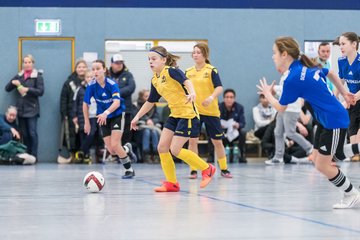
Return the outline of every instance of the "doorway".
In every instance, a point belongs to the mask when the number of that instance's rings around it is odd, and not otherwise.
[[[19,70],[21,70],[23,56],[30,54],[34,56],[35,60],[35,68],[43,71],[44,83],[45,92],[43,96],[39,98],[40,104],[40,117],[38,121],[38,134],[39,138],[38,161],[41,162],[56,162],[58,151],[60,128],[60,95],[63,84],[74,69],[75,61],[75,38],[71,37],[20,37],[18,46],[19,50],[18,63]]]

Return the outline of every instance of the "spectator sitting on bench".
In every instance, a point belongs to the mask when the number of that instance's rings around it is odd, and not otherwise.
[[[252,109],[253,117],[255,125],[254,132],[255,130],[254,135],[261,140],[267,128],[274,118],[276,114],[276,110],[270,105],[269,101],[265,98],[263,94],[259,94],[259,104]]]
[[[17,116],[17,111],[16,107],[12,106],[9,106],[5,114],[6,115],[0,115],[0,145],[5,144],[12,140],[20,140],[20,137],[19,128],[16,122]]]
[[[247,161],[245,157],[245,151],[246,133],[243,129],[246,123],[244,113],[244,108],[242,105],[235,101],[236,95],[235,91],[232,89],[226,89],[223,94],[223,98],[224,100],[219,106],[221,114],[221,120],[227,120],[232,119],[234,120],[233,127],[238,130],[239,136],[231,141],[229,141],[227,137],[223,139],[225,147],[227,145],[232,146],[238,140],[238,147],[240,151],[239,162],[242,163],[246,163]],[[225,133],[228,128],[224,128]],[[231,156],[230,158],[229,162],[232,162]]]
[[[159,163],[159,158],[157,152],[157,148],[160,136],[158,131],[155,129],[157,124],[159,123],[159,114],[155,105],[150,111],[141,118],[139,120],[143,122],[141,130],[142,136],[142,158],[145,163]],[[147,100],[150,94],[149,90],[143,90],[139,92],[137,103],[138,111]]]

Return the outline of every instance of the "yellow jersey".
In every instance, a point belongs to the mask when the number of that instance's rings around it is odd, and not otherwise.
[[[198,114],[195,106],[193,102],[186,103],[187,99],[186,96],[188,93],[183,83],[187,79],[184,73],[180,70],[169,66],[165,66],[158,77],[155,73],[151,81],[151,87],[150,94],[148,100],[150,102],[158,102],[162,96],[167,102],[171,113],[170,114],[171,117],[178,118],[191,119],[198,116]]]
[[[202,69],[198,70],[194,66],[186,70],[186,77],[192,81],[196,93],[196,97],[195,104],[198,110],[200,115],[220,117],[220,113],[218,104],[218,100],[216,97],[209,106],[205,107],[201,103],[213,93],[215,88],[222,85],[217,69],[213,66],[207,63]]]

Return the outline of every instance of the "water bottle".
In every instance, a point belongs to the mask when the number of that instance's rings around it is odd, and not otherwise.
[[[239,158],[241,156],[239,156],[240,154],[238,146],[235,146],[233,149],[233,161],[234,163],[238,163],[239,162]]]
[[[227,145],[226,144],[225,150],[226,158],[229,163],[230,160],[230,155],[231,151],[229,146]]]

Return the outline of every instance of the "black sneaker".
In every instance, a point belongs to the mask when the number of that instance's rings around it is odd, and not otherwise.
[[[90,156],[87,154],[85,154],[83,161],[83,163],[88,164],[92,164],[92,160]]]
[[[247,163],[247,159],[244,157],[240,157],[239,159],[239,163]]]
[[[82,151],[78,151],[75,153],[75,157],[72,162],[77,164],[82,163],[83,163],[84,159],[84,153]]]
[[[125,175],[121,177],[123,178],[121,179],[130,179],[134,177],[135,176],[135,172],[133,171],[125,171]]]
[[[230,170],[229,172],[226,168],[226,170],[221,170],[221,176],[225,178],[233,178],[232,174],[230,172]]]

